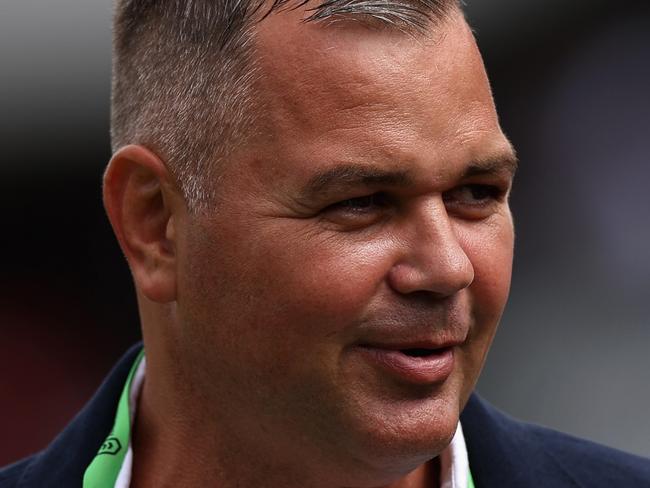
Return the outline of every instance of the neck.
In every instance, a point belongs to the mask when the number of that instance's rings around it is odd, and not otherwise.
[[[161,334],[149,338],[146,327],[144,331],[147,353],[147,370],[142,390],[139,398],[132,430],[133,466],[131,488],[157,486],[216,486],[223,488],[247,486],[330,488],[340,486],[372,488],[414,488],[437,487],[439,483],[439,464],[437,458],[431,462],[416,462],[406,465],[397,462],[390,466],[392,472],[378,472],[369,466],[360,467],[351,460],[348,466],[341,466],[341,459],[324,458],[322,453],[307,439],[281,439],[282,427],[271,426],[271,418],[250,418],[237,422],[233,420],[241,417],[241,411],[233,411],[239,403],[231,401],[228,395],[209,392],[204,379],[197,379],[195,365],[188,365],[174,348],[165,346],[172,342],[162,341]]]
[[[132,435],[132,445],[134,456],[131,484],[132,488],[155,486],[217,486],[224,488],[247,486],[259,486],[285,488],[310,486],[316,488],[334,488],[343,484],[324,480],[323,476],[280,461],[273,457],[273,449],[262,450],[257,446],[246,448],[233,442],[223,445],[215,440],[225,438],[226,432],[215,433],[207,428],[209,422],[191,422],[191,417],[180,410],[170,414],[160,412],[158,406],[162,403],[154,402],[149,384],[146,380],[139,400]],[[409,473],[391,482],[375,484],[369,481],[357,484],[359,488],[427,488],[439,486],[440,468],[437,458],[432,461],[421,465]]]

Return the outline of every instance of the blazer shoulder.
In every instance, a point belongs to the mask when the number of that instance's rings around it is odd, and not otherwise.
[[[39,454],[36,454],[18,461],[8,466],[0,467],[0,488],[11,488],[18,487],[25,474],[27,473],[31,464]]]
[[[608,488],[612,486],[642,488],[650,488],[650,460],[540,426],[517,420],[500,411],[476,395],[472,395],[461,417],[472,471],[476,475],[477,487],[497,487],[530,488],[538,486],[560,488]]]
[[[530,424],[522,424],[524,431],[528,432],[532,441],[536,442],[543,446],[546,453],[559,466],[566,472],[572,474],[573,478],[591,480],[587,486],[626,486],[642,488],[650,488],[650,459],[639,456],[566,434],[548,428]]]

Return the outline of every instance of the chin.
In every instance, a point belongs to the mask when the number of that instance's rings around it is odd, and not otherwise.
[[[406,474],[422,464],[438,456],[450,443],[456,431],[460,413],[458,396],[453,395],[403,400],[396,402],[381,402],[364,416],[357,425],[364,425],[363,429],[357,429],[357,441],[352,444],[357,453],[349,453],[353,456],[364,461],[368,468],[380,473]]]
[[[355,449],[350,452],[334,472],[346,474],[346,478],[336,481],[345,486],[387,486],[405,476],[435,458],[446,449],[451,442],[456,431],[458,419],[451,417],[435,425],[423,425],[419,422],[399,422],[382,431],[367,433],[362,440],[355,445]]]

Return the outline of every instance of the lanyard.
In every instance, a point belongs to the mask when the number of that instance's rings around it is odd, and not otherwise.
[[[83,480],[83,488],[114,488],[117,479],[130,443],[131,419],[129,409],[129,397],[133,378],[144,356],[144,349],[138,355],[130,371],[119,401],[114,425],[112,430],[100,448],[97,454],[85,472]]]
[[[130,442],[131,418],[129,404],[129,398],[132,387],[133,378],[144,356],[144,349],[138,355],[129,373],[118,403],[117,411],[113,429],[104,442],[93,460],[86,470],[83,479],[83,488],[114,488],[124,461]],[[475,488],[471,472],[468,468],[467,483],[467,488]]]

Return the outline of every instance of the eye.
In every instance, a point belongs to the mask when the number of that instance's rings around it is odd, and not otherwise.
[[[450,211],[463,217],[472,218],[484,218],[495,212],[499,204],[504,201],[507,191],[498,186],[482,184],[467,184],[455,188],[443,194],[443,200]]]
[[[474,184],[468,184],[460,187],[453,193],[454,197],[468,203],[484,203],[489,201],[498,199],[501,195],[501,191],[498,187],[490,185]]]
[[[385,195],[381,193],[352,198],[341,201],[329,206],[327,210],[336,210],[345,211],[353,213],[366,213],[385,206],[387,202],[387,199]]]
[[[372,224],[381,219],[387,209],[390,205],[390,199],[385,193],[375,193],[373,194],[345,199],[330,205],[321,212],[327,220],[340,225],[352,228],[367,226]]]
[[[466,185],[460,186],[444,194],[443,197],[444,201],[450,203],[459,203],[471,205],[482,205],[489,204],[495,201],[501,200],[505,192],[501,188],[492,185],[476,184],[470,184]]]

